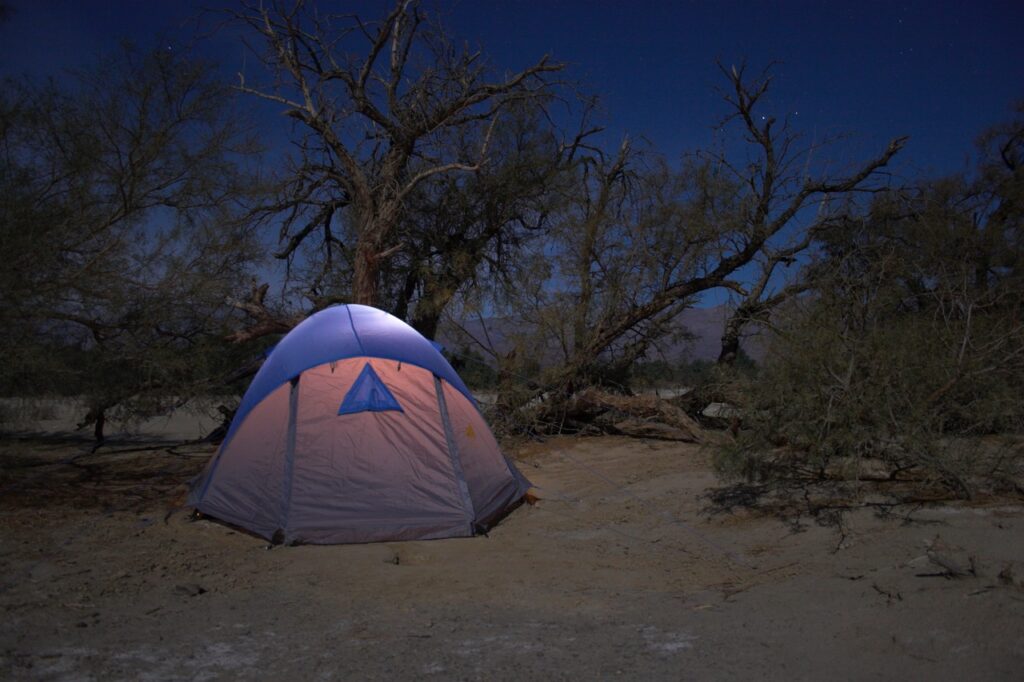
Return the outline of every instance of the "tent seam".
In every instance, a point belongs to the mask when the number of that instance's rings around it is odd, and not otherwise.
[[[450,458],[456,479],[456,486],[467,517],[471,534],[474,534],[474,526],[476,519],[476,513],[469,490],[451,425],[441,380],[435,373],[433,377],[438,401],[438,405]]]
[[[351,310],[349,305],[345,305],[346,312],[348,316],[351,328],[353,332],[354,337],[359,347],[361,354],[365,355],[365,350],[362,343],[361,344],[361,339],[356,328],[354,324],[354,320],[352,315]]]
[[[292,539],[287,537],[293,484],[294,480],[294,460],[297,431],[297,420],[299,389],[299,376],[291,381],[291,391],[289,397],[289,416],[285,454],[285,479],[283,489],[281,529],[286,536],[286,540]]]

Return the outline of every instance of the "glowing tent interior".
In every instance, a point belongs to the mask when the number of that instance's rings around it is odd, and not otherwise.
[[[272,351],[245,394],[221,447],[191,488],[189,502],[198,512],[253,532],[277,543],[350,543],[469,536],[483,531],[519,503],[530,484],[504,456],[464,383],[433,344],[400,319],[371,307],[352,304],[332,307],[316,313],[294,328]]]

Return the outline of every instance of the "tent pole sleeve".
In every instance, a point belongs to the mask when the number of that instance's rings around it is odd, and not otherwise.
[[[471,533],[475,533],[475,524],[476,514],[469,491],[457,446],[454,438],[449,415],[441,381],[438,376],[434,374],[434,382],[448,450],[456,480],[459,493],[467,518],[470,527]]]
[[[289,397],[289,409],[287,435],[284,462],[284,468],[281,515],[281,530],[287,534],[292,492],[294,472],[294,464],[297,424],[297,414],[299,390],[299,376],[291,380],[291,387]]]
[[[202,480],[201,487],[193,499],[190,495],[189,503],[193,506],[197,507],[202,501],[212,482],[215,473],[220,462],[221,456],[224,450],[225,445],[222,443],[218,449],[208,470],[205,474],[205,479]]]

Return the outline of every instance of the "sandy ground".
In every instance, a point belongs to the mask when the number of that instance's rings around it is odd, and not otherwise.
[[[266,542],[210,521],[191,522],[180,510],[165,518],[188,480],[210,456],[211,448],[121,445],[67,462],[84,444],[7,438],[0,447],[0,518],[0,678],[12,680],[408,679],[893,679],[1020,680],[1024,664],[1024,509],[1012,506],[917,509],[907,520],[880,519],[867,510],[850,517],[845,541],[831,528],[747,516],[705,517],[699,495],[715,482],[697,446],[613,438],[550,441],[518,451],[515,458],[546,499],[517,510],[486,537],[425,542],[268,549]],[[929,545],[963,561],[973,554],[977,576],[949,579],[924,553]]]

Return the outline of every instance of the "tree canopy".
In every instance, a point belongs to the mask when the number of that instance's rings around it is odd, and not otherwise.
[[[159,410],[197,396],[237,391],[274,341],[316,310],[344,301],[371,304],[395,313],[429,337],[446,337],[479,386],[494,390],[509,426],[520,430],[563,429],[574,397],[592,387],[626,394],[659,376],[714,385],[748,416],[721,468],[755,477],[825,470],[833,457],[858,453],[886,459],[897,470],[920,466],[949,490],[970,495],[969,470],[944,446],[953,438],[1021,431],[1023,214],[1024,109],[980,135],[977,166],[968,173],[896,181],[883,170],[905,151],[901,135],[843,166],[818,162],[830,147],[769,114],[774,72],[719,65],[725,111],[715,148],[665,151],[635,135],[610,135],[596,98],[572,80],[572,69],[540,53],[503,72],[416,0],[401,0],[377,18],[329,12],[308,2],[246,2],[219,15],[248,52],[234,77],[192,53],[126,46],[59,80],[10,79],[0,94],[0,290],[1,390],[8,395],[71,394],[84,397],[98,436],[110,411]],[[730,294],[716,367],[668,351],[688,334],[680,316],[716,291]],[[761,327],[767,354],[754,372],[743,334]],[[257,146],[250,119],[274,130]],[[780,446],[802,454],[780,459]]]

